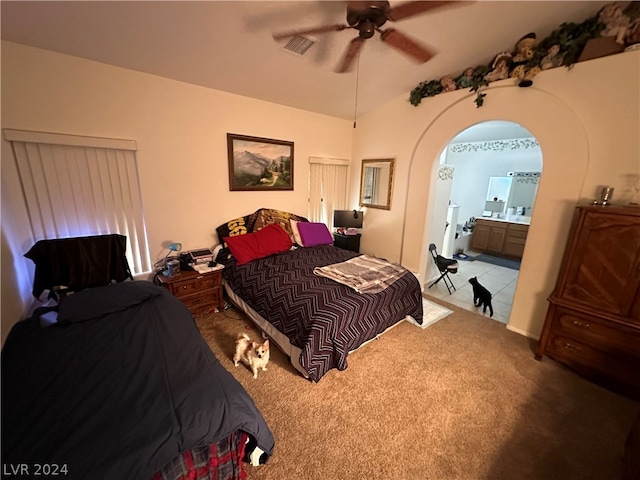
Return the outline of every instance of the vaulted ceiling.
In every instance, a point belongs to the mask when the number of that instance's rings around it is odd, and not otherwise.
[[[382,41],[377,34],[366,41],[352,71],[340,74],[334,70],[347,46],[358,33],[353,29],[310,35],[317,42],[302,56],[283,50],[286,40],[277,41],[271,36],[274,32],[346,23],[346,1],[303,1],[17,1],[1,1],[1,23],[3,39],[194,84],[345,119],[352,119],[398,97],[405,96],[421,81],[437,79],[447,74],[459,75],[466,67],[489,63],[498,52],[513,51],[517,39],[533,31],[540,40],[564,22],[581,22],[593,15],[607,2],[585,1],[487,1],[465,2],[387,24],[435,50],[438,54],[427,63],[417,64]],[[404,2],[391,1],[391,7]]]

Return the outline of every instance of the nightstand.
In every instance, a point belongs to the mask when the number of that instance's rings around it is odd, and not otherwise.
[[[221,277],[221,270],[215,270],[210,272],[200,273],[190,270],[182,270],[180,273],[172,277],[160,275],[157,276],[159,283],[170,291],[174,296],[182,301],[191,312],[194,317],[203,315],[214,312],[216,309],[222,310],[224,306]]]
[[[334,246],[347,250],[359,253],[360,241],[361,234],[347,235],[335,233],[333,236],[334,240]]]

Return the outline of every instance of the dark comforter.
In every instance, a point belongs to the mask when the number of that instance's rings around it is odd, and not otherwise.
[[[314,275],[313,268],[341,262],[358,255],[353,252],[326,245],[298,249],[260,259],[238,266],[233,258],[221,259],[225,266],[222,272],[228,286],[259,314],[289,338],[291,343],[302,350],[300,362],[312,380],[317,381],[331,368],[346,369],[348,353],[403,319],[407,315],[412,316],[418,323],[422,323],[422,298],[420,284],[416,277],[408,272],[386,289],[377,294],[357,293],[352,289],[333,280]]]
[[[126,282],[85,290],[66,298],[60,306],[58,323],[42,329],[38,315],[15,324],[2,350],[2,465],[58,464],[67,466],[67,478],[90,479],[146,479],[182,452],[218,441],[239,430],[249,433],[270,456],[274,445],[272,433],[246,391],[217,360],[202,338],[186,307],[162,288],[147,282]]]

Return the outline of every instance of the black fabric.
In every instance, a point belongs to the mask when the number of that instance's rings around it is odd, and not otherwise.
[[[216,230],[220,243],[225,247],[227,246],[223,239],[230,236],[242,235],[244,234],[251,233],[249,222],[250,222],[251,215],[245,216],[230,220],[227,222],[217,227]]]
[[[436,263],[440,272],[444,272],[446,270],[451,273],[457,273],[458,265],[457,260],[453,259],[449,259],[438,254],[436,257]]]
[[[141,288],[158,292],[139,303],[131,302],[140,292],[125,296],[124,290],[139,287],[138,282],[124,282],[118,286],[114,285],[81,291],[63,299],[61,313],[92,308],[92,303],[102,310],[98,316],[84,315],[84,321],[41,328],[37,316],[18,322],[9,334],[1,353],[2,393],[2,462],[6,465],[55,463],[68,466],[67,479],[146,479],[182,452],[226,438],[234,431],[245,431],[256,439],[257,445],[271,456],[274,445],[273,435],[247,392],[219,362],[202,338],[187,308],[166,290],[148,283]],[[100,295],[124,299],[127,308],[121,309],[114,304],[107,308],[97,300]]]
[[[101,235],[37,241],[24,256],[35,263],[35,272],[33,294],[37,299],[46,290],[53,290],[53,287],[64,286],[73,291],[77,291],[91,287],[106,285],[112,282],[121,282],[132,277],[125,254],[126,250],[126,237],[118,234]]]
[[[108,290],[97,288],[83,290],[81,295],[76,295],[73,301],[64,300],[59,307],[58,323],[67,324],[100,318],[106,315],[119,312],[140,304],[153,297],[161,295],[163,292],[150,282],[139,281],[109,285]]]

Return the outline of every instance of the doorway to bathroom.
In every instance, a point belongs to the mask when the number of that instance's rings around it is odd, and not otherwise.
[[[508,322],[519,273],[519,259],[522,255],[542,167],[542,153],[537,140],[527,129],[516,123],[504,121],[487,121],[465,129],[451,140],[441,154],[438,175],[438,188],[439,208],[446,209],[446,222],[443,230],[442,255],[457,258],[460,266],[453,278],[457,290],[452,294],[438,284],[428,289],[427,293],[470,310],[474,310],[472,289],[468,279],[474,277],[491,292],[494,311],[493,319],[504,323]]]

